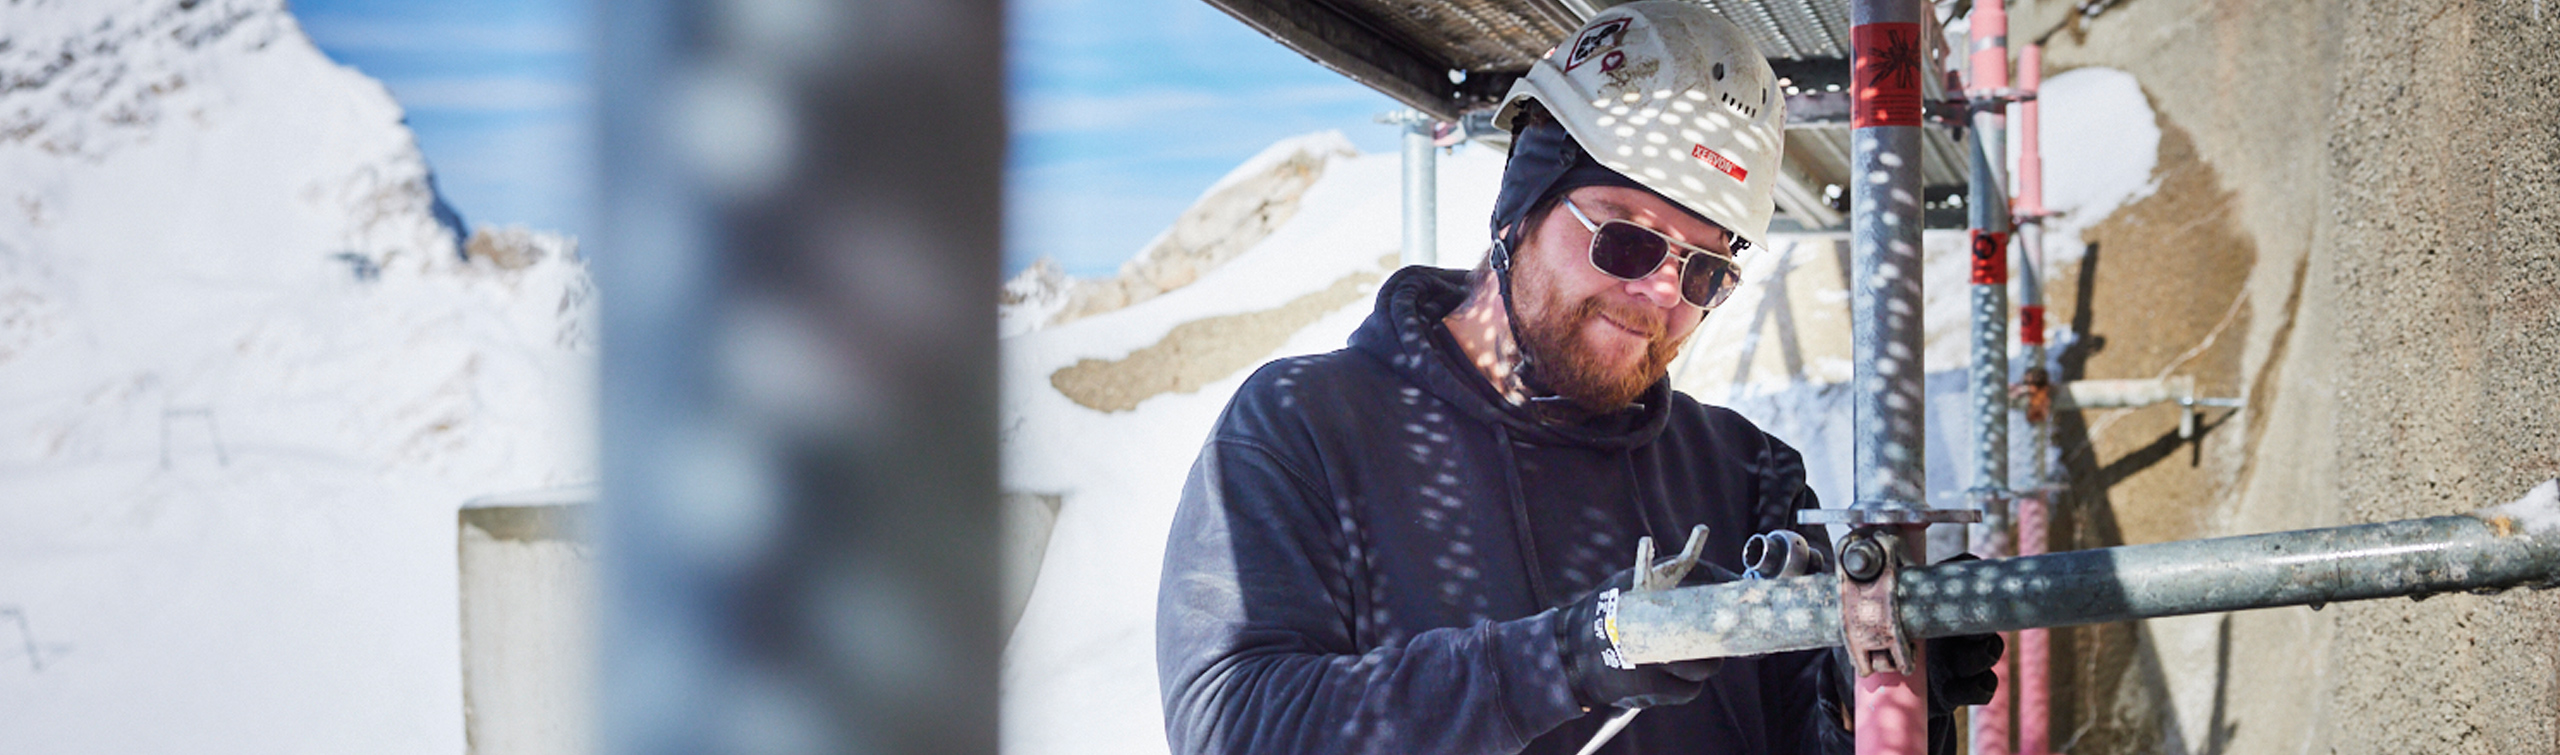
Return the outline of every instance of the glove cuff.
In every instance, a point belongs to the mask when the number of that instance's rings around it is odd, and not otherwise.
[[[1558,641],[1571,610],[1558,608],[1513,621],[1492,623],[1484,635],[1500,668],[1500,693],[1511,725],[1521,738],[1518,745],[1525,747],[1528,741],[1565,722],[1585,715],[1582,704],[1576,699],[1570,674],[1560,661],[1566,651]]]
[[[1601,689],[1603,677],[1636,667],[1625,660],[1618,645],[1616,622],[1620,593],[1619,588],[1605,588],[1570,606],[1559,609],[1555,635],[1560,661],[1576,704],[1589,708],[1607,707],[1617,701]]]

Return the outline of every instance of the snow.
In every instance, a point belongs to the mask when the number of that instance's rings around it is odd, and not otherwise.
[[[2494,522],[2503,520],[2521,528],[2526,533],[2538,536],[2548,535],[2560,529],[2560,480],[2548,480],[2530,489],[2522,498],[2509,503],[2487,508],[2475,513],[2477,517]]]
[[[1007,338],[1037,330],[1051,322],[1072,303],[1072,288],[1075,283],[1049,256],[1036,259],[1023,271],[1004,283],[1001,296],[1006,305],[999,308],[999,337]]]
[[[1082,359],[1118,359],[1157,342],[1179,325],[1208,317],[1269,309],[1359,271],[1376,269],[1398,246],[1399,164],[1391,154],[1338,160],[1307,194],[1303,211],[1255,248],[1186,288],[1107,314],[1003,340],[1002,438],[1007,490],[1058,495],[1062,501],[1035,583],[1005,655],[1003,749],[1016,754],[1165,752],[1151,628],[1162,548],[1182,481],[1218,412],[1249,369],[1188,394],[1159,394],[1127,412],[1105,413],[1078,406],[1051,386],[1048,375]],[[1703,400],[1730,406],[1805,452],[1812,485],[1830,506],[1846,502],[1850,468],[1848,298],[1830,240],[1780,237],[1745,260],[1745,287],[1703,324],[1688,354],[1673,367],[1676,386]],[[2076,230],[2150,191],[2158,134],[2139,88],[2122,72],[2082,68],[2049,80],[2044,93],[2049,203],[2061,213],[2054,250],[2076,252]],[[1970,438],[1960,372],[1966,358],[1966,248],[1961,230],[1924,236],[1928,368],[1933,371],[1931,452],[1934,490],[1962,490],[1964,470],[1954,460]],[[1502,156],[1472,146],[1441,160],[1439,223],[1443,267],[1469,267],[1479,261]],[[1366,296],[1299,330],[1272,358],[1337,349],[1374,305]]]
[[[1212,196],[1229,187],[1264,173],[1300,155],[1321,156],[1328,158],[1355,156],[1359,154],[1357,147],[1340,131],[1324,131],[1286,138],[1274,143],[1228,172],[1202,192],[1202,197]]]
[[[0,79],[13,82],[0,97],[0,609],[21,620],[0,625],[0,735],[12,752],[456,752],[462,750],[455,511],[472,497],[592,481],[592,364],[586,272],[567,239],[533,235],[509,265],[460,258],[399,108],[378,83],[331,63],[308,42],[279,0],[13,4],[0,11]]]
[[[2070,70],[2044,80],[2039,88],[2041,155],[2045,161],[2044,202],[2054,217],[2048,220],[2045,244],[2047,265],[2056,268],[2078,260],[2085,248],[2078,233],[2125,205],[2151,194],[2159,186],[2154,176],[2161,133],[2149,102],[2133,74],[2113,68],[2089,67]],[[2011,150],[2021,143],[2012,118]]]

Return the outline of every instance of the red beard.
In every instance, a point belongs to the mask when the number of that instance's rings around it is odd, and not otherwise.
[[[1678,354],[1682,341],[1666,337],[1663,311],[1631,305],[1606,303],[1600,294],[1565,305],[1552,301],[1561,294],[1528,279],[1536,276],[1522,276],[1520,289],[1537,294],[1534,301],[1523,301],[1517,309],[1524,319],[1518,330],[1532,356],[1536,378],[1548,389],[1592,414],[1614,412],[1627,406],[1653,384],[1667,376],[1667,366]],[[1616,323],[1640,331],[1647,337],[1645,353],[1631,365],[1615,368],[1585,342],[1584,329],[1605,314]]]

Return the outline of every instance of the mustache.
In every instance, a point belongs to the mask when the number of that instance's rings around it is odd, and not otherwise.
[[[1616,324],[1638,332],[1648,339],[1660,339],[1666,330],[1665,314],[1659,309],[1625,304],[1621,302],[1605,301],[1603,297],[1590,297],[1580,302],[1574,315],[1574,321],[1583,321],[1595,317],[1603,317]]]

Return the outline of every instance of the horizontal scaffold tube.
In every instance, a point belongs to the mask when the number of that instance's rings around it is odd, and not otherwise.
[[[2560,480],[2538,485],[2520,501],[2467,514],[2312,530],[2065,552],[2029,557],[1947,563],[1900,570],[1896,592],[1904,635],[1915,639],[2368,599],[2560,585]],[[1840,645],[1841,632],[1836,574],[1821,574],[1634,593],[1622,596],[1617,619],[1621,651],[1638,663],[1755,655]]]

